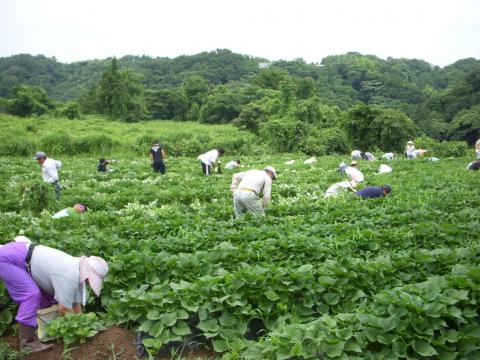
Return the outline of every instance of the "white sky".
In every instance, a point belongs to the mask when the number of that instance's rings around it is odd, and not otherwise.
[[[155,57],[174,57],[225,48],[237,53],[275,60],[302,58],[308,62],[320,62],[324,56],[342,54],[351,51],[384,57],[423,59],[434,65],[444,66],[466,57],[480,58],[480,0],[222,0],[0,0],[0,57],[22,53],[43,54],[49,57],[54,56],[60,61],[67,62],[127,55],[149,55]]]

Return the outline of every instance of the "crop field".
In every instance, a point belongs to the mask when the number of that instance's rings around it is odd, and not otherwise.
[[[344,179],[337,169],[340,160],[348,161],[348,157],[335,156],[319,158],[317,164],[305,165],[300,154],[263,157],[240,157],[247,169],[275,165],[279,176],[272,189],[272,202],[265,218],[244,217],[235,221],[230,191],[231,171],[205,178],[196,159],[168,157],[166,176],[153,175],[147,158],[118,158],[111,173],[96,173],[97,158],[57,157],[65,164],[59,173],[63,189],[59,203],[36,193],[37,180],[41,178],[39,165],[29,159],[4,157],[0,161],[0,243],[5,243],[22,233],[35,242],[54,247],[74,255],[99,255],[108,260],[110,268],[100,300],[90,296],[87,311],[100,313],[97,319],[145,333],[143,343],[152,356],[169,343],[201,343],[225,359],[307,359],[480,359],[480,244],[479,199],[480,173],[465,170],[468,158],[446,158],[438,162],[398,159],[392,161],[393,174],[375,175],[380,161],[359,163],[368,185],[390,184],[393,190],[388,198],[364,200],[350,193],[336,199],[324,199],[323,194],[330,185]],[[79,218],[51,219],[53,213],[78,202],[87,204],[91,210]],[[0,302],[7,305],[0,315],[0,333],[12,327],[15,308],[2,287]],[[223,164],[234,158],[226,153]],[[292,165],[284,165],[290,159],[298,160]]]

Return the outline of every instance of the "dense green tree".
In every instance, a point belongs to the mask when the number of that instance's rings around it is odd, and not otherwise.
[[[457,113],[453,120],[449,125],[448,130],[448,135],[449,139],[456,140],[466,140],[470,144],[474,144],[476,140],[480,138],[480,104],[475,106],[470,109],[463,110]]]
[[[406,141],[414,137],[419,133],[419,129],[415,125],[411,119],[401,112],[393,109],[389,109],[376,105],[371,105],[359,104],[348,111],[344,121],[344,127],[351,142],[354,147],[366,150],[376,146],[384,150],[400,150]]]
[[[99,101],[99,108],[101,112],[109,117],[123,119],[129,121],[137,121],[146,117],[146,108],[143,96],[143,86],[141,83],[141,77],[134,70],[125,70],[121,71],[118,69],[117,60],[113,58],[109,68],[105,71],[99,84],[97,93]]]
[[[217,123],[229,123],[239,115],[241,110],[240,96],[230,89],[224,86],[218,86],[209,94],[199,113],[199,119],[201,122],[214,124]]]
[[[178,88],[168,88],[170,89],[150,90],[146,90],[145,95],[147,108],[151,118],[156,119],[168,119],[183,120],[186,118],[186,114],[188,110],[188,100],[184,92]]]
[[[18,85],[13,88],[12,93],[13,98],[7,101],[6,107],[6,111],[11,114],[19,116],[40,115],[45,114],[54,107],[45,90],[39,87],[24,85]]]

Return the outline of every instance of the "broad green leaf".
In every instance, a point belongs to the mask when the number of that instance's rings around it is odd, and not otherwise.
[[[175,312],[168,312],[170,313],[165,313],[161,315],[161,322],[167,326],[173,326],[177,321],[177,313]]]
[[[220,329],[219,328],[218,320],[215,318],[211,319],[205,320],[204,321],[200,321],[197,326],[199,329],[205,332],[216,332]]]
[[[160,321],[156,321],[154,325],[152,326],[148,332],[151,336],[156,337],[160,336],[162,333],[164,329],[164,324]]]
[[[215,352],[221,353],[225,352],[229,349],[228,342],[224,340],[214,340],[212,341]]]
[[[428,343],[424,341],[417,341],[413,344],[413,348],[419,355],[426,356],[433,356],[438,354],[436,350]]]
[[[188,325],[185,321],[179,320],[172,329],[173,333],[177,334],[175,335],[183,336],[187,335],[191,333],[191,331]]]
[[[147,319],[152,320],[156,320],[160,319],[161,316],[159,311],[154,309],[155,310],[151,310],[146,314]]]

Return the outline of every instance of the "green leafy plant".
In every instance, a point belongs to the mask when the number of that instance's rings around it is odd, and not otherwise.
[[[77,314],[67,313],[65,316],[56,318],[46,326],[45,331],[48,338],[62,341],[67,346],[78,342],[83,344],[86,340],[86,339],[93,336],[106,328],[102,322],[95,313]]]

